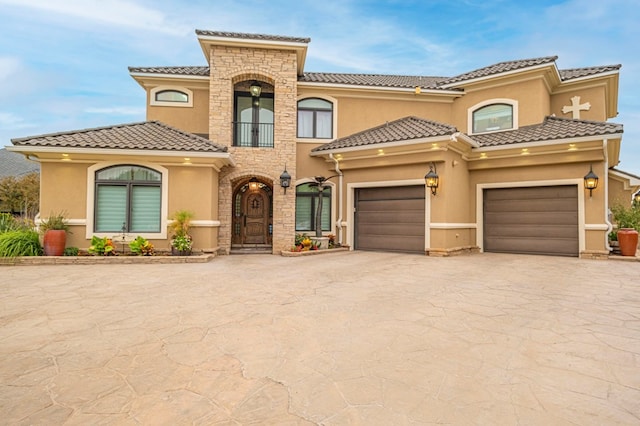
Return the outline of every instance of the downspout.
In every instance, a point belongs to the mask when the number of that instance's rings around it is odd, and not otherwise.
[[[609,168],[608,163],[608,139],[603,139],[604,161],[604,185],[605,218],[605,222],[607,226],[607,230],[605,236],[605,246],[606,250],[610,253],[612,249],[609,243],[609,239],[608,237],[613,228],[613,226],[609,219],[610,215],[610,212],[608,200],[608,191],[609,187],[608,182],[608,172]]]
[[[338,244],[342,245],[343,238],[342,235],[342,221],[343,199],[342,193],[343,181],[343,173],[339,167],[339,160],[335,159],[332,153],[329,153],[329,158],[334,162],[335,166],[335,172],[339,175],[338,194],[338,216],[336,220],[336,224],[338,240]]]

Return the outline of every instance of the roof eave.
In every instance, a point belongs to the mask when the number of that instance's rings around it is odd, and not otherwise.
[[[427,94],[434,95],[444,95],[460,97],[464,95],[464,92],[459,90],[431,89],[420,88],[420,94],[416,94],[416,90],[415,87],[409,88],[399,87],[377,86],[353,85],[354,84],[336,83],[308,82],[302,82],[298,81],[298,87],[313,87],[318,88],[341,89],[349,90],[370,91],[397,92],[415,94],[419,96]]]
[[[230,152],[218,152],[198,151],[182,150],[178,151],[174,150],[132,149],[100,148],[64,147],[60,146],[52,147],[37,146],[15,145],[5,147],[9,151],[31,155],[30,154],[46,153],[51,154],[59,153],[74,154],[89,154],[105,156],[134,156],[157,157],[184,157],[222,159],[227,159],[230,165],[235,165]]]
[[[350,152],[354,152],[370,150],[383,149],[391,147],[407,146],[425,143],[448,142],[452,141],[452,135],[443,135],[416,139],[394,141],[349,147],[330,149],[319,151],[311,151],[310,156],[320,156],[332,154],[340,154]]]
[[[456,88],[483,82],[497,78],[504,77],[527,72],[534,71],[539,69],[550,68],[554,69],[554,73],[557,77],[558,81],[561,81],[559,73],[554,61],[545,63],[516,69],[475,78],[458,81],[453,83],[443,84],[440,87],[447,89],[452,88]]]
[[[308,44],[304,42],[250,38],[239,38],[219,36],[203,35],[199,34],[197,37],[204,55],[208,63],[210,63],[210,51],[209,46],[215,45],[220,46],[229,46],[251,48],[273,49],[282,50],[295,50],[297,58],[297,74],[303,76]]]
[[[517,142],[481,147],[483,146],[477,147],[477,152],[487,152],[494,151],[517,148],[526,148],[547,145],[555,145],[571,143],[592,142],[592,141],[610,139],[622,139],[622,133],[609,133],[607,134],[595,135],[589,136],[571,137],[560,139],[554,139],[523,142]]]

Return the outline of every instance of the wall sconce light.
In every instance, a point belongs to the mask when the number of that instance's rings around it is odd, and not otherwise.
[[[592,191],[597,188],[598,182],[598,176],[594,173],[592,169],[592,165],[590,165],[590,170],[588,174],[584,176],[584,187],[589,190],[590,197],[592,197]]]
[[[251,191],[255,191],[258,190],[259,186],[259,181],[254,177],[252,177],[249,182],[249,187]]]
[[[286,168],[286,164],[284,170],[280,176],[280,186],[285,189],[284,190],[285,195],[287,190],[291,183],[291,175],[287,172]]]
[[[261,93],[262,88],[258,81],[254,81],[251,85],[250,88],[250,92],[253,97],[259,97]]]
[[[433,162],[429,165],[430,169],[428,173],[424,176],[426,186],[431,189],[431,194],[436,195],[439,184],[439,176],[437,175],[436,168],[435,164]]]
[[[634,194],[633,199],[634,205],[640,207],[640,190]]]

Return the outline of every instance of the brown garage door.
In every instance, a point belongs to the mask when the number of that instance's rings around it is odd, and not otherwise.
[[[490,189],[484,190],[484,250],[488,252],[509,252],[513,253],[578,256],[578,218],[577,185],[563,186]]]
[[[418,186],[386,187],[378,188],[361,188],[355,190],[355,249],[365,250],[391,251],[424,253],[425,239],[425,188],[422,184]]]

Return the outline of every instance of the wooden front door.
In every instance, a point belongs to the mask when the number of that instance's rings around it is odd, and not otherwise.
[[[233,234],[232,243],[239,245],[267,245],[271,244],[271,206],[270,187],[261,183],[257,188],[252,189],[246,184],[237,189],[234,195],[233,230]]]
[[[244,208],[244,244],[267,244],[268,214],[268,199],[262,190],[255,192],[248,192],[244,194],[243,206]]]

